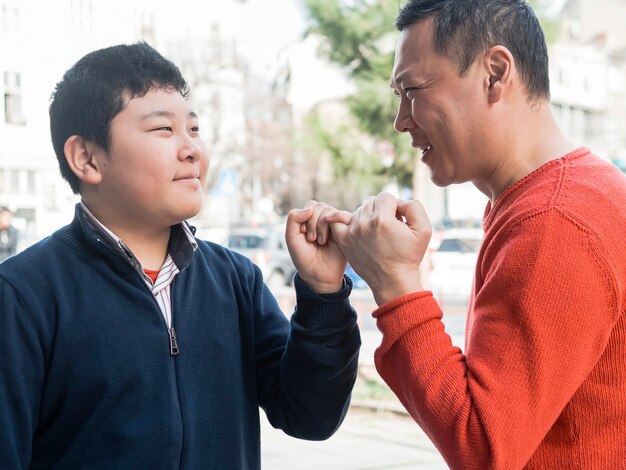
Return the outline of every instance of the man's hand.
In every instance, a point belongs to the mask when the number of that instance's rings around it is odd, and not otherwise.
[[[343,276],[348,262],[331,236],[330,226],[326,219],[327,215],[336,211],[333,207],[314,201],[309,201],[303,209],[295,209],[289,212],[286,227],[286,241],[290,255],[299,274],[303,281],[318,293],[332,293],[341,290],[343,283]]]
[[[432,231],[431,225],[423,206],[417,201],[401,201],[387,193],[382,193],[375,197],[371,197],[352,215],[343,211],[335,211],[326,216],[326,220],[331,223],[332,234],[339,247],[354,269],[367,283],[372,290],[378,306],[409,293],[423,290],[419,273],[419,266],[426,252]]]

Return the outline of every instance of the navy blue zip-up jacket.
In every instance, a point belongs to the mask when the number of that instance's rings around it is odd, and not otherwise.
[[[98,235],[77,216],[70,225],[0,265],[0,468],[66,469],[256,469],[260,468],[260,439],[259,406],[264,409],[272,425],[295,437],[317,440],[331,436],[345,416],[356,375],[360,340],[354,311],[349,305],[350,280],[340,293],[319,296],[296,278],[297,308],[289,322],[262,281],[260,270],[245,258],[218,245],[201,241],[188,266],[178,275],[171,286],[172,316],[181,354],[170,355],[169,337],[161,312],[146,283],[127,261],[98,240]]]

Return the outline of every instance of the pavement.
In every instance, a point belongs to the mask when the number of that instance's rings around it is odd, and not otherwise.
[[[353,393],[352,404],[344,422],[335,435],[326,441],[318,442],[304,441],[289,437],[281,431],[273,429],[261,410],[262,444],[262,468],[270,470],[306,470],[310,469],[341,470],[415,469],[436,470],[448,468],[432,443],[404,409],[376,372],[373,362],[374,351],[380,343],[381,336],[370,313],[377,308],[369,289],[354,289],[351,295],[351,303],[359,315],[359,325],[361,330],[362,344],[359,362],[359,377]],[[463,302],[446,301],[444,305],[444,323],[453,343],[463,350],[466,306]],[[295,300],[291,288],[273,292],[286,315],[291,314]],[[366,390],[373,383],[377,393]]]
[[[344,422],[337,432],[328,440],[319,442],[305,441],[292,438],[273,428],[263,418],[261,432],[262,468],[269,470],[370,470],[384,469],[405,470],[411,469],[444,470],[448,468],[431,442],[411,418],[391,413],[373,412],[351,407]]]

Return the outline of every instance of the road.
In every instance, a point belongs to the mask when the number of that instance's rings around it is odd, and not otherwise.
[[[432,443],[415,422],[406,414],[398,401],[379,378],[373,366],[374,349],[379,345],[381,336],[370,313],[377,307],[368,289],[355,289],[351,296],[351,302],[358,314],[363,344],[360,355],[360,376],[353,396],[352,405],[343,424],[334,436],[324,442],[311,442],[294,439],[271,427],[267,422],[262,411],[262,467],[269,470],[306,470],[310,469],[341,470],[374,470],[391,469],[395,470],[414,469],[436,470],[448,468]],[[446,302],[443,321],[454,345],[463,348],[466,305]],[[373,378],[388,391],[384,399],[363,397],[364,376]],[[274,292],[284,312],[289,315],[293,309],[293,293],[289,288]]]

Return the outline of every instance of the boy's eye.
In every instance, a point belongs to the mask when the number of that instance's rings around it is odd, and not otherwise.
[[[168,131],[172,132],[172,128],[168,126],[165,126],[161,127],[153,129],[155,131],[162,131],[160,130]]]
[[[193,127],[190,130],[193,132],[199,132],[199,127],[197,126]]]

